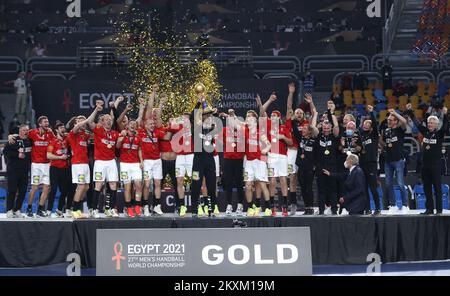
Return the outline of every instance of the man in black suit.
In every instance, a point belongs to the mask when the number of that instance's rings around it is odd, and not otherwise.
[[[350,171],[342,174],[326,171],[328,170],[323,170],[323,173],[334,178],[344,181],[344,196],[340,197],[339,202],[349,213],[351,215],[362,215],[365,209],[367,200],[366,197],[366,187],[365,176],[363,170],[359,166],[359,160],[358,156],[353,154],[349,154],[344,164],[345,168]]]

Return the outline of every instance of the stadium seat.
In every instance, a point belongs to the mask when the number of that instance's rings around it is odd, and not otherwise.
[[[412,108],[414,109],[418,108],[419,104],[419,97],[417,96],[414,96],[410,97],[410,103],[412,104]]]
[[[344,97],[344,104],[347,106],[351,106],[353,105],[353,101],[351,97]]]
[[[387,109],[387,105],[384,103],[379,103],[375,105],[375,109],[378,113],[379,112],[383,110],[386,110]]]
[[[379,113],[379,122],[382,122],[386,117],[388,112],[386,111],[388,110],[381,110]]]
[[[378,90],[382,90],[383,88],[383,83],[382,82],[379,82],[375,83],[375,89]]]
[[[362,93],[362,91],[358,90],[356,90],[353,92],[355,104],[362,104],[364,103]]]
[[[404,110],[405,109],[407,104],[408,104],[408,97],[406,96],[401,96],[399,97],[399,101],[398,105],[401,110]]]
[[[431,98],[430,97],[430,96],[425,95],[421,97],[421,99],[423,103],[428,103],[426,104],[430,103]]]
[[[333,92],[334,94],[339,93],[340,93],[340,85],[338,84],[334,84],[333,87]]]
[[[414,113],[415,117],[419,120],[423,118],[423,110],[419,109],[414,109]]]
[[[389,98],[389,97],[393,95],[393,90],[391,89],[387,89],[385,92],[385,96]]]
[[[383,91],[379,89],[378,89],[374,91],[375,98],[380,101],[387,101],[386,97],[383,95]]]
[[[392,96],[388,97],[388,105],[387,103],[388,109],[396,109],[397,107],[397,98],[395,96]]]
[[[434,82],[430,82],[428,88],[428,95],[433,96],[436,94],[437,88],[437,84]]]
[[[6,200],[7,192],[4,188],[0,187],[0,213],[2,213],[6,212]]]
[[[371,105],[373,106],[375,102],[375,99],[372,97],[367,98],[365,100],[365,104],[367,105]]]

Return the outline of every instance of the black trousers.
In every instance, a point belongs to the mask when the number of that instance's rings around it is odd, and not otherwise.
[[[432,211],[435,209],[433,197],[433,193],[432,188],[434,187],[435,194],[436,208],[437,212],[442,212],[442,195],[441,180],[442,170],[441,165],[439,162],[438,164],[426,165],[422,167],[422,179],[424,187],[424,190],[426,198],[426,210]]]
[[[208,197],[213,197],[216,193],[216,177],[215,164],[214,159],[212,154],[207,155],[194,155],[193,164],[191,193],[193,210],[197,208],[203,178],[205,178],[207,190]]]
[[[7,172],[7,182],[8,186],[7,203],[7,211],[11,210],[16,211],[21,209],[25,196],[27,189],[28,181],[29,169],[8,169]],[[15,198],[17,194],[17,199]]]
[[[318,182],[319,204],[319,212],[323,214],[325,207],[326,202],[331,205],[331,209],[333,213],[337,213],[337,200],[338,202],[337,193],[337,181],[333,178],[324,174],[321,169],[318,172]],[[331,172],[335,171],[332,169],[328,169]]]
[[[50,183],[51,189],[49,195],[47,207],[47,211],[52,211],[57,190],[59,188],[61,194],[58,205],[58,210],[62,211],[66,208],[69,208],[65,205],[71,204],[71,202],[68,197],[69,197],[69,192],[71,183],[70,168],[58,168],[51,166],[50,169]]]
[[[304,201],[305,207],[306,208],[312,208],[314,200],[313,193],[314,169],[306,169],[300,168],[298,172],[298,180],[301,190],[302,197]]]
[[[175,201],[179,202],[178,201],[177,181],[175,171],[175,165],[176,161],[174,160],[162,160],[162,166],[163,178],[169,174],[172,184],[174,188],[174,193]],[[160,186],[163,187],[164,181],[163,179]]]
[[[243,186],[244,188],[243,175],[243,159],[228,159],[224,158],[223,163],[223,183],[228,204],[232,204],[232,196],[233,188],[237,188],[238,198],[238,202],[243,204],[244,197],[244,193]]]
[[[366,211],[370,211],[370,203],[369,188],[373,198],[375,204],[376,210],[381,210],[381,208],[379,196],[377,188],[377,175],[378,177],[377,163],[363,163],[365,164],[361,164],[361,168],[365,174],[366,184],[367,185],[366,190],[367,203],[366,204]]]

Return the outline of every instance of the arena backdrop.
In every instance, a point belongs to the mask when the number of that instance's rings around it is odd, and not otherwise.
[[[57,119],[65,122],[75,115],[81,114],[86,115],[90,114],[95,106],[95,102],[100,99],[104,101],[106,106],[120,95],[125,95],[133,98],[135,94],[123,92],[123,85],[118,82],[97,82],[75,81],[63,81],[59,82],[49,81],[32,81],[31,86],[33,101],[33,107],[36,112],[36,117],[43,115],[47,115],[52,125]],[[264,103],[273,91],[277,92],[278,100],[272,104],[269,110],[278,109],[284,114],[286,110],[286,101],[288,93],[288,86],[289,80],[282,79],[260,80],[243,80],[227,80],[221,81],[223,86],[221,102],[219,108],[220,111],[225,111],[230,108],[235,109],[238,116],[244,116],[247,110],[252,109],[257,110],[255,98],[258,93],[261,97]],[[125,108],[124,103],[119,109]]]

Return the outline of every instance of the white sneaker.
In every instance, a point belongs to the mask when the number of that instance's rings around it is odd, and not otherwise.
[[[94,211],[91,207],[89,210],[88,208],[88,214],[89,218],[94,218]]]
[[[56,215],[58,218],[62,218],[63,216],[63,212],[59,210],[56,210]]]
[[[332,214],[331,207],[327,207],[327,205],[324,211],[324,215],[331,215]]]
[[[409,207],[402,206],[402,207],[399,211],[401,214],[406,215],[410,213],[410,211]]]
[[[14,218],[14,214],[12,210],[9,210],[6,214],[6,218],[10,219]]]
[[[161,205],[156,205],[158,206],[155,206],[153,210],[156,214],[161,216],[162,214],[163,216],[163,213],[161,209]]]
[[[111,213],[113,218],[118,218],[119,216],[119,215],[118,211],[114,208],[112,210],[111,208]]]
[[[228,204],[226,210],[225,214],[227,215],[225,216],[231,216],[232,214],[233,208],[231,204]]]
[[[389,206],[388,215],[394,215],[398,214],[399,209],[398,208],[397,206]]]
[[[48,210],[44,212],[46,215],[46,217],[51,218],[52,218],[52,212]]]
[[[20,210],[16,210],[18,211],[14,212],[14,218],[23,218],[23,216]]]
[[[144,208],[144,215],[145,217],[149,217],[151,215],[149,210],[149,206],[147,205],[145,205]]]
[[[113,214],[112,213],[112,209],[105,209],[104,213],[107,218],[112,218]]]
[[[342,210],[342,211],[340,215],[342,216],[346,216],[350,214],[349,213],[345,208],[343,209]]]
[[[239,203],[238,203],[236,211],[236,215],[241,216],[243,215],[243,211],[244,209],[243,204]]]
[[[66,209],[65,212],[65,217],[67,218],[71,218],[72,216],[72,210],[68,209]]]
[[[91,209],[92,210],[91,217],[97,219],[101,218],[100,217],[98,210],[96,208],[95,210]]]

